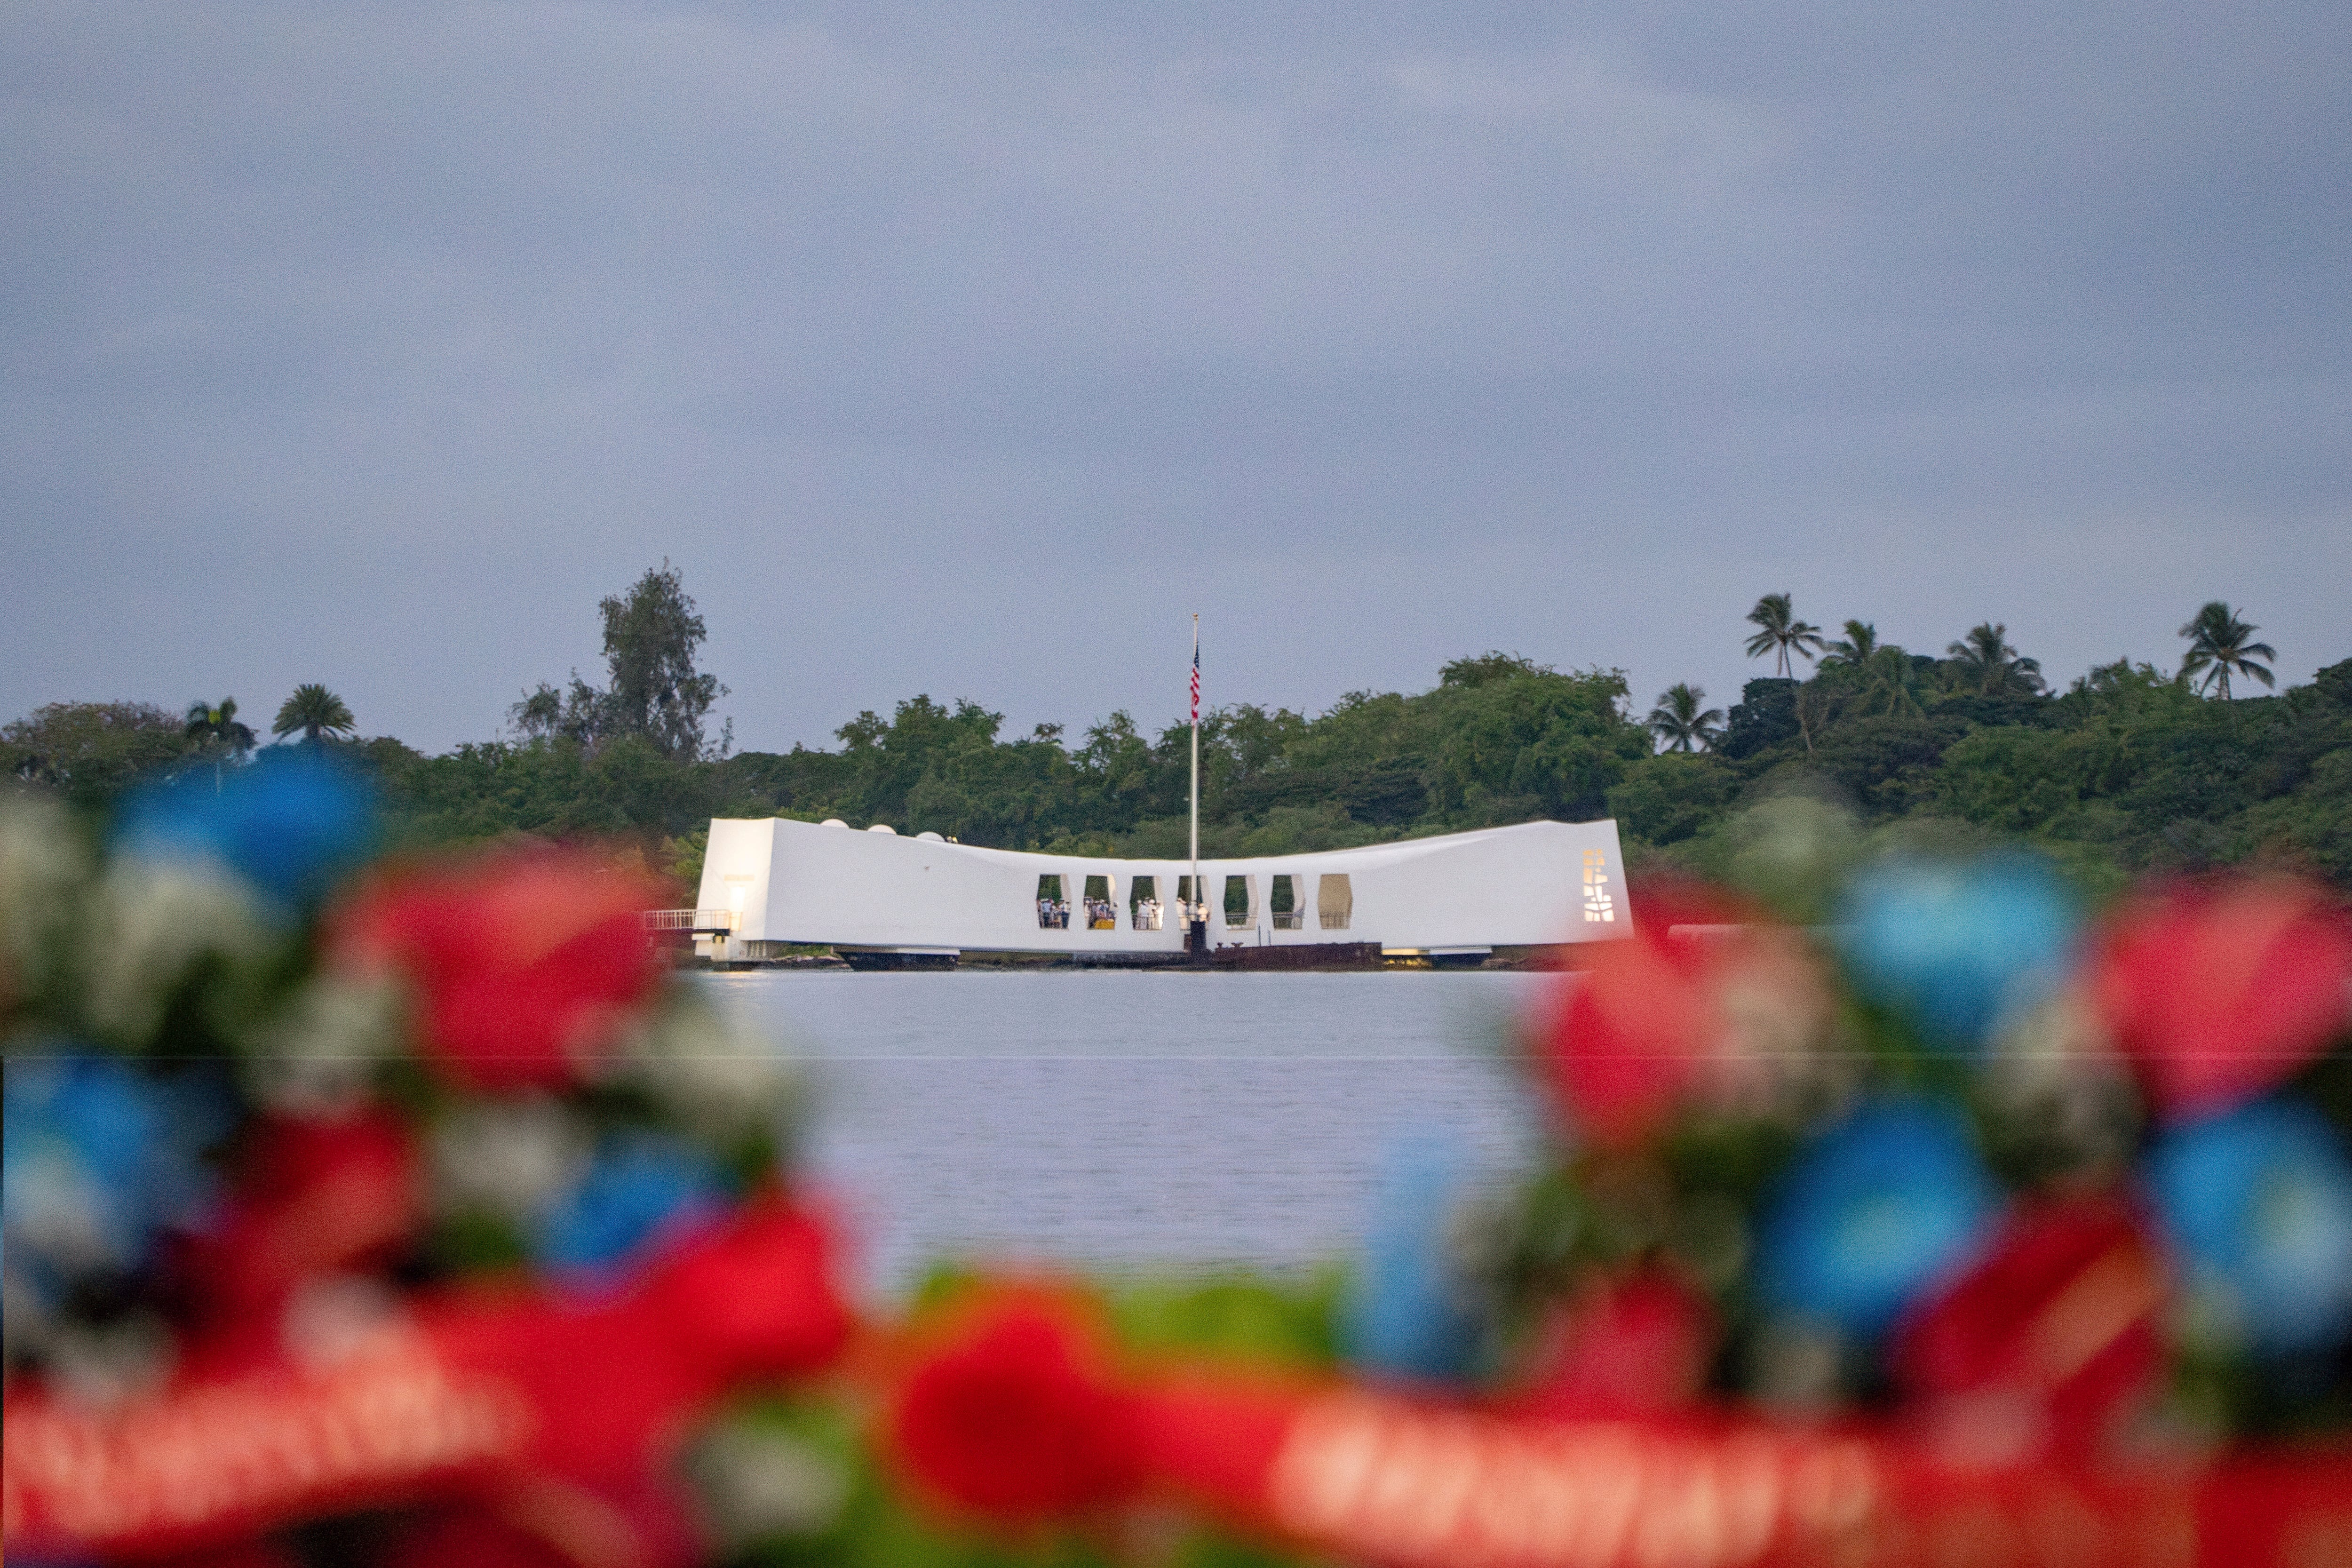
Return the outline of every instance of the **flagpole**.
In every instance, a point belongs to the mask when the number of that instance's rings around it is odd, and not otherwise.
[[[1204,939],[1207,905],[1200,870],[1199,835],[1199,797],[1200,731],[1199,727],[1200,652],[1199,614],[1192,615],[1194,639],[1192,660],[1191,717],[1190,831],[1192,905],[1197,910],[1201,931]],[[1193,948],[1193,910],[1187,910],[1187,951]]]

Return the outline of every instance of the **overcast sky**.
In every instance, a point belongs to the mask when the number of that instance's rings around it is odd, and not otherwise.
[[[2061,679],[2119,655],[2174,663],[2178,626],[2209,597],[2241,605],[2295,680],[2352,651],[2352,5],[1297,5],[68,4],[15,0],[0,13],[0,720],[54,700],[236,698],[263,721],[298,681],[329,683],[373,732],[433,749],[493,735],[525,685],[600,671],[595,601],[667,556],[699,602],[740,746],[824,745],[852,713],[924,691],[1076,728],[1120,705],[1154,725],[1182,712],[1190,611],[1203,615],[1207,697],[1323,709],[1349,689],[1423,689],[1445,658],[1497,647],[1564,666],[1622,666],[1641,705],[1680,679],[1736,698],[1746,608],[1772,589],[1824,626],[1853,616],[1924,651],[1990,617]]]

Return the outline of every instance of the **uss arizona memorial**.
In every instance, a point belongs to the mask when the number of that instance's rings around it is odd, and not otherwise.
[[[771,957],[786,943],[829,943],[855,965],[877,967],[946,963],[966,952],[1068,954],[1113,962],[1174,962],[1187,953],[1186,905],[1206,921],[1205,946],[1220,949],[1349,948],[1360,953],[1474,962],[1497,947],[1580,942],[1630,935],[1632,922],[1615,823],[1539,822],[1333,851],[1198,861],[1202,898],[1195,904],[1192,863],[1010,851],[959,844],[929,832],[904,837],[885,825],[856,831],[839,822],[720,818],[712,820],[696,911],[674,911],[677,929],[694,931],[697,953],[722,963]]]

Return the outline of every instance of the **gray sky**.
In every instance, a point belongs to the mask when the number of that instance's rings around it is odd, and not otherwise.
[[[2177,626],[2207,597],[2242,604],[2295,679],[2352,650],[2352,11],[2338,0],[2223,5],[1063,5],[15,4],[0,12],[0,720],[55,699],[236,697],[265,718],[296,682],[325,680],[378,732],[433,749],[492,735],[526,684],[599,670],[594,601],[667,555],[700,602],[740,745],[782,749],[919,689],[1076,727],[1121,705],[1154,725],[1182,710],[1189,611],[1203,612],[1208,698],[1321,708],[1349,688],[1425,688],[1444,658],[1498,646],[1566,666],[1622,665],[1641,704],[1677,679],[1736,697],[1745,608],[1776,588],[1824,626],[1855,615],[1924,651],[1990,616],[2059,677],[2117,655],[2174,661]]]

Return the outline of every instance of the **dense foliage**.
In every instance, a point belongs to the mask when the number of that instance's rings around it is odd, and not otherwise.
[[[1454,660],[1421,693],[1349,692],[1319,716],[1244,702],[1202,717],[1202,848],[1216,855],[1282,854],[1538,818],[1617,817],[1635,862],[1722,873],[1741,808],[1798,790],[1843,801],[1870,825],[1923,820],[2026,837],[2110,886],[2129,873],[2265,859],[2352,882],[2352,660],[2271,695],[2230,700],[2221,675],[2267,679],[2251,626],[2218,603],[2189,623],[2180,673],[2124,661],[2095,668],[2058,693],[1992,623],[1975,627],[1937,658],[1881,642],[1870,623],[1850,619],[1834,640],[1797,618],[1785,595],[1766,596],[1749,651],[1811,673],[1752,679],[1726,716],[1686,684],[1669,689],[1643,720],[1619,671],[1563,672],[1502,652]],[[464,843],[513,835],[634,837],[653,863],[691,879],[709,817],[771,814],[889,826],[993,846],[1167,857],[1183,852],[1190,732],[1181,721],[1150,731],[1122,710],[1069,738],[1057,724],[1007,737],[1000,712],[919,695],[841,726],[838,749],[731,754],[702,740],[702,718],[720,687],[693,664],[704,630],[674,571],[657,571],[602,605],[611,684],[540,688],[517,707],[512,735],[428,757],[392,738],[339,739],[350,711],[321,687],[283,728],[366,764],[380,783],[396,843]],[[245,755],[234,736],[142,703],[58,703],[0,729],[0,764],[89,808],[105,805],[142,773],[217,769]]]
[[[1870,665],[1825,663],[1811,681],[1769,679],[1748,682],[1717,752],[1697,755],[1663,754],[1634,764],[1609,796],[1627,838],[1689,865],[1713,869],[1728,850],[1729,808],[1793,786],[1825,787],[1870,819],[1946,818],[2032,840],[2088,872],[2185,869],[2258,859],[2302,866],[2352,882],[2352,660],[2322,669],[2312,684],[2256,700],[2212,700],[2147,664],[2100,666],[2060,695],[1988,691],[1950,679],[1953,664],[1882,648]]]

